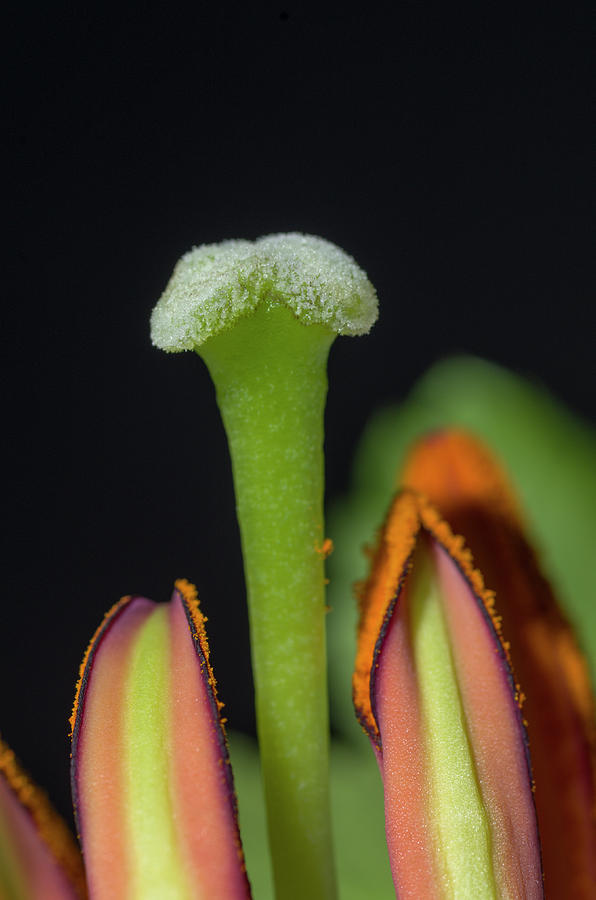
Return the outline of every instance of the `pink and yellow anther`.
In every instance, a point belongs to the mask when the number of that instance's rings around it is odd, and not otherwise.
[[[593,707],[585,663],[521,532],[517,508],[502,472],[479,442],[459,431],[444,431],[417,443],[399,480],[404,487],[393,502],[378,541],[369,578],[361,589],[361,613],[354,691],[356,711],[373,744],[384,782],[387,842],[396,891],[400,898],[511,897],[588,898],[596,892],[596,832],[594,828],[594,762]],[[488,590],[467,546],[451,525],[468,538],[497,592],[498,615],[493,592]],[[521,710],[524,698],[513,673],[515,668],[533,699]],[[529,748],[535,761],[536,787],[530,763]],[[541,860],[541,839],[549,853]],[[503,638],[511,634],[512,648]]]
[[[84,660],[72,718],[73,732],[72,780],[74,800],[91,898],[140,898],[173,896],[181,898],[245,898],[250,896],[238,830],[234,789],[226,742],[202,617],[193,586],[178,580],[170,604],[156,604],[142,597],[125,597],[107,615],[91,643]]]
[[[86,896],[85,876],[80,852],[66,825],[53,809],[44,793],[34,784],[18,762],[12,750],[0,739],[0,897],[12,900],[83,900]]]

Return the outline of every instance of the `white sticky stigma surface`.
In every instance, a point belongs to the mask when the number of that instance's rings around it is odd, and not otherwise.
[[[290,233],[264,236],[255,241],[233,240],[194,248],[180,259],[164,292],[154,309],[151,320],[151,335],[153,344],[168,352],[191,350],[227,328],[238,318],[251,313],[259,304],[286,305],[303,324],[323,324],[339,334],[356,335],[367,333],[377,318],[378,304],[376,293],[366,274],[351,257],[334,244],[315,236]]]

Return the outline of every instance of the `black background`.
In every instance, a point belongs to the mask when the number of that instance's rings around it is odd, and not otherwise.
[[[197,243],[290,230],[321,234],[354,254],[381,295],[382,319],[368,339],[338,340],[332,352],[327,420],[327,486],[330,499],[347,486],[350,461],[360,430],[376,405],[401,397],[434,359],[456,350],[473,351],[539,379],[582,415],[594,419],[594,323],[588,190],[591,166],[588,23],[580,6],[555,16],[501,6],[495,16],[478,3],[476,13],[409,3],[350,12],[294,5],[157,7],[146,10],[59,3],[13,11],[4,40],[10,161],[4,169],[8,241],[3,273],[5,551],[0,660],[3,735],[65,813],[69,811],[67,720],[81,654],[104,611],[125,592],[166,600],[174,577],[186,576],[198,584],[209,625],[216,670],[231,726],[251,730],[253,719],[242,575],[226,447],[209,379],[197,356],[166,356],[150,346],[147,319],[179,255]]]

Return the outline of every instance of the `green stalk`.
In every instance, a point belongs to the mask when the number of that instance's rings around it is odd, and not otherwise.
[[[327,353],[335,336],[327,327],[301,325],[287,308],[261,309],[231,330],[210,340],[200,349],[216,386],[218,402],[228,437],[232,461],[248,593],[257,718],[276,891],[279,897],[333,898],[335,892],[328,781],[328,711],[326,676],[324,580],[323,563],[323,413],[327,387],[326,368]]]
[[[336,894],[330,815],[323,550],[323,415],[327,387],[326,364],[329,349],[337,333],[357,334],[367,331],[376,317],[376,296],[364,273],[338,248],[318,238],[284,234],[260,239],[255,244],[239,241],[199,248],[183,257],[152,317],[153,342],[167,350],[194,349],[204,358],[214,382],[230,448],[247,581],[258,729],[276,895],[281,900],[333,900]]]

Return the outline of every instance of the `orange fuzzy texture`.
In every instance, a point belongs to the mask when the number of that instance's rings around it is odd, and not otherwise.
[[[462,430],[446,430],[433,433],[414,447],[406,463],[401,483],[427,496],[456,531],[465,534],[475,558],[497,596],[504,632],[512,642],[510,650],[514,668],[528,697],[524,706],[536,788],[535,796],[542,847],[546,896],[557,900],[570,897],[587,900],[596,896],[596,732],[593,698],[587,668],[572,631],[539,568],[536,557],[524,536],[521,513],[505,474],[489,452],[480,442]]]
[[[387,841],[396,890],[400,897],[416,900],[444,897],[449,891],[433,826],[433,805],[432,776],[427,755],[428,737],[420,704],[418,677],[410,621],[418,567],[430,566],[439,589],[468,740],[492,838],[490,851],[498,896],[542,897],[542,882],[536,820],[519,710],[513,702],[512,686],[504,665],[502,645],[487,622],[487,597],[480,601],[460,566],[423,524],[418,534],[410,574],[402,586],[382,634],[382,649],[376,651],[371,690],[375,720],[382,742],[378,755],[384,785]]]
[[[385,832],[392,874],[400,897],[430,900],[439,900],[441,895],[440,878],[427,802],[429,777],[424,748],[424,727],[418,693],[418,682],[410,636],[410,607],[404,595],[408,591],[405,583],[400,606],[387,629],[375,674],[376,720],[383,736],[383,753],[376,752],[383,781],[385,808]]]
[[[207,621],[207,617],[201,611],[196,587],[186,579],[177,579],[174,586],[181,594],[189,610],[195,629],[192,638],[198,641],[207,666],[207,679],[219,710],[223,708],[225,704],[217,699],[217,683],[210,660],[210,652],[205,625]],[[225,718],[220,716],[220,723],[225,733]]]
[[[360,613],[357,652],[353,684],[354,704],[361,723],[375,744],[378,751],[382,750],[380,732],[373,712],[371,694],[380,648],[380,640],[392,614],[398,593],[410,570],[412,558],[421,527],[431,534],[455,561],[477,597],[483,604],[490,617],[506,658],[510,662],[508,648],[501,635],[501,621],[494,611],[494,593],[485,588],[482,574],[474,567],[471,553],[465,546],[463,538],[454,534],[433,506],[419,494],[406,490],[396,496],[380,534],[369,577],[359,588]],[[521,707],[523,696],[518,688],[515,699]]]
[[[130,654],[139,629],[150,613],[152,604],[142,598],[128,598],[114,606],[95,634],[87,654],[79,696],[72,744],[73,764],[72,776],[77,825],[84,851],[88,885],[94,898],[125,897],[130,883],[130,842],[126,837],[126,794],[123,767],[123,720],[126,678],[129,667]]]
[[[17,799],[30,815],[40,838],[46,846],[72,886],[78,897],[84,900],[87,896],[84,868],[80,852],[66,824],[51,805],[46,794],[35,785],[19,764],[13,751],[0,738],[0,776],[4,778]]]
[[[209,660],[209,650],[205,627],[206,617],[201,613],[195,586],[182,579],[174,583],[182,599],[182,606],[173,599],[170,606],[172,649],[172,673],[176,700],[170,705],[171,733],[174,738],[171,751],[175,787],[171,790],[176,803],[180,841],[195,881],[213,897],[250,896],[241,841],[237,821],[237,807],[224,724],[220,711],[223,705],[217,698],[215,677]],[[202,708],[203,715],[211,719],[211,725],[205,724],[202,744],[196,736],[196,719],[202,710],[196,709],[191,717],[185,711],[192,709],[194,694],[204,695],[208,705]],[[194,629],[190,634],[194,642],[199,644],[200,653],[188,643],[188,632],[175,626],[176,617],[184,617],[184,607],[190,614]],[[221,849],[233,839],[234,851],[222,857]],[[213,780],[208,777],[196,778],[203,768],[217,777]],[[210,809],[209,830],[205,832],[205,809]],[[206,662],[198,670],[199,657]],[[226,797],[228,802],[222,805],[222,797]],[[221,730],[218,740],[217,723]]]
[[[173,811],[173,825],[193,895],[221,898],[250,896],[237,822],[237,813],[226,740],[220,711],[223,704],[217,700],[216,681],[210,661],[205,625],[206,619],[200,609],[195,587],[184,579],[176,581],[174,595],[167,606],[169,635],[168,652],[169,685],[166,712],[169,720],[167,729],[168,789]],[[128,823],[126,775],[121,763],[125,751],[122,712],[127,701],[126,681],[131,655],[138,633],[158,606],[143,597],[121,599],[108,613],[96,631],[83,660],[73,714],[76,803],[92,896],[111,898],[123,896],[129,891],[135,865],[127,834]]]
[[[315,550],[323,559],[327,559],[333,551],[334,547],[332,539],[328,538],[325,538],[321,546],[316,546]]]
[[[512,684],[505,677],[504,667],[494,635],[461,572],[450,557],[435,545],[433,552],[437,578],[444,601],[445,624],[449,634],[458,689],[466,719],[466,732],[473,755],[476,774],[492,837],[491,855],[498,896],[506,897],[543,898],[543,883],[540,856],[540,847],[525,736],[519,711],[512,702]]]
[[[88,660],[98,637],[102,631],[106,623],[116,612],[120,608],[131,600],[131,596],[124,596],[105,613],[102,621],[94,633],[86,650],[79,668],[79,675],[75,690],[75,698],[73,703],[73,707],[69,721],[70,730],[69,735],[72,738],[78,711],[78,707],[84,674]]]

